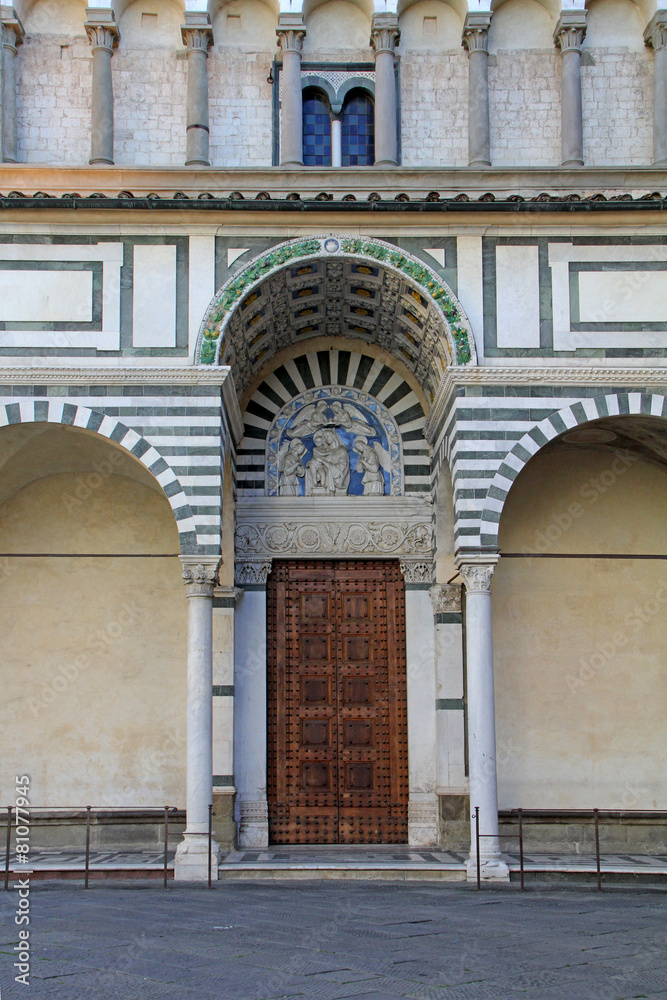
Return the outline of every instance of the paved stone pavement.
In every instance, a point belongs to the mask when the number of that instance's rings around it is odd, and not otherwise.
[[[485,887],[480,893],[467,885],[374,882],[218,883],[212,888],[171,884],[165,892],[159,882],[104,882],[84,891],[80,882],[40,882],[31,887],[31,982],[29,988],[13,982],[16,892],[0,893],[0,1000],[24,997],[34,1000],[279,1000],[293,997],[308,1000],[395,1000],[522,1000],[629,1000],[633,998],[667,998],[667,891],[656,888],[609,887],[600,895],[591,887],[532,886],[523,894],[514,886]]]

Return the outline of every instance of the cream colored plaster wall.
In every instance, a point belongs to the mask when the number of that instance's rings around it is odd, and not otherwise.
[[[167,501],[139,463],[129,458],[107,470],[102,463],[118,451],[94,437],[61,429],[40,439],[32,436],[0,467],[0,484],[5,488],[0,513],[0,553],[35,553],[28,558],[5,555],[0,562],[0,600],[2,604],[2,658],[0,663],[2,755],[0,801],[12,801],[15,773],[30,775],[32,805],[185,806],[186,602],[178,557],[178,533]],[[41,447],[73,471],[38,478],[39,468],[29,474],[25,451]],[[12,430],[2,429],[0,446]],[[147,554],[167,554],[168,558],[145,558]],[[54,554],[79,553],[58,558]],[[120,553],[130,558],[110,558]]]
[[[667,751],[667,690],[664,653],[667,643],[667,561],[618,559],[501,559],[493,580],[494,641],[500,808],[665,808],[664,762]],[[533,458],[517,480],[505,506],[500,528],[501,552],[625,554],[667,553],[667,471],[640,461],[620,462],[613,452],[572,449]]]
[[[306,35],[303,45],[304,59],[316,57],[319,61],[322,52],[329,52],[337,50],[368,50],[369,44],[371,25],[369,16],[357,6],[344,0],[332,0],[313,10],[306,19]]]

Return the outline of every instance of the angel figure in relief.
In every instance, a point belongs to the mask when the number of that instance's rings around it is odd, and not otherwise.
[[[304,478],[305,470],[302,460],[307,448],[300,439],[296,438],[283,446],[280,450],[277,461],[277,469],[280,474],[279,489],[279,496],[299,496],[299,478]]]
[[[385,481],[381,466],[386,461],[385,452],[380,444],[376,443],[371,447],[363,436],[354,439],[354,450],[359,456],[357,463],[357,470],[363,469],[362,483],[364,495],[385,495]]]
[[[336,400],[331,403],[333,417],[329,422],[344,429],[349,432],[358,436],[370,437],[374,436],[375,432],[374,428],[365,420],[361,412],[351,404],[345,403]]]
[[[306,406],[299,412],[297,421],[290,429],[286,431],[287,435],[292,438],[303,438],[314,434],[314,432],[332,422],[327,415],[327,402],[321,399],[317,404],[311,404]]]

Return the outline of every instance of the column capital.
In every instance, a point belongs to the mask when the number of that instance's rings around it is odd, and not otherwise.
[[[89,41],[94,49],[99,48],[111,50],[118,45],[120,38],[118,27],[115,21],[115,16],[112,8],[96,8],[86,7],[86,13],[87,19],[84,25]]]
[[[554,44],[561,49],[561,53],[568,51],[580,51],[587,31],[586,11],[576,11],[570,10],[561,13],[554,32]]]
[[[303,41],[306,34],[306,29],[302,13],[294,13],[284,12],[280,14],[276,31],[278,38],[278,43],[284,53],[289,51],[301,54]]]
[[[467,14],[465,19],[462,36],[462,46],[467,50],[468,54],[478,51],[488,53],[488,35],[492,16],[491,12],[474,12]]]
[[[206,11],[184,11],[184,22],[181,26],[181,33],[183,42],[187,47],[188,52],[196,50],[207,52],[209,47],[213,44],[213,33],[210,16]]]
[[[183,568],[182,576],[186,589],[187,597],[208,597],[213,598],[215,588],[218,582],[218,573],[221,560],[221,556],[212,556],[184,555],[180,557]]]
[[[461,612],[462,589],[460,584],[435,584],[430,591],[430,595],[434,614],[456,614]]]
[[[496,565],[500,557],[499,554],[485,553],[477,555],[462,555],[456,558],[456,565],[463,580],[468,594],[477,593],[486,593],[490,592],[493,573]]]
[[[373,15],[370,41],[370,45],[374,48],[376,55],[384,51],[394,54],[396,45],[400,42],[400,30],[398,24],[398,16],[390,12],[381,12]]]
[[[25,33],[23,26],[14,8],[10,6],[0,5],[0,12],[1,22],[0,39],[5,47],[11,49],[16,52],[18,46],[22,44]]]
[[[644,32],[644,41],[646,45],[656,50],[667,47],[667,10],[662,9],[656,12],[649,22]]]

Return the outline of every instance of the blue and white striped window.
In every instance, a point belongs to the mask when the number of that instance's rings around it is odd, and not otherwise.
[[[373,165],[375,157],[374,148],[374,109],[371,97],[362,90],[354,90],[350,94],[343,109],[342,122],[342,166]]]
[[[331,166],[332,147],[331,142],[331,121],[329,105],[326,99],[318,90],[306,90],[303,96],[303,161],[306,166]]]

